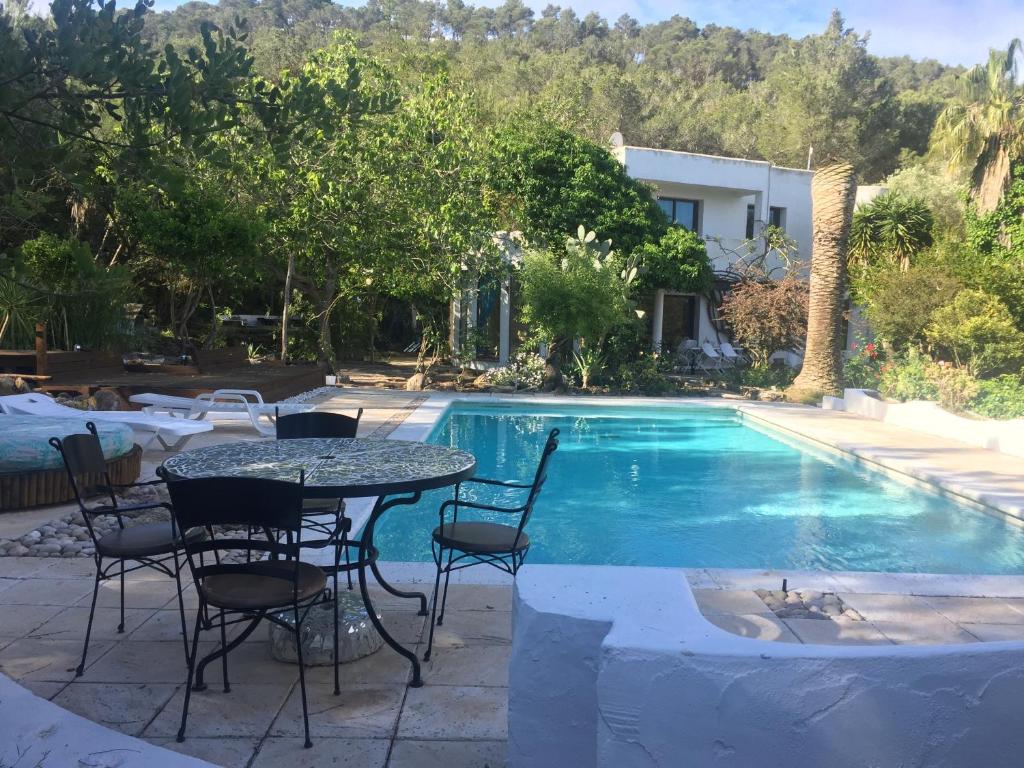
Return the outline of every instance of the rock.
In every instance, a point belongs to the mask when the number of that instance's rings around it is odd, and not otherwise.
[[[490,381],[487,372],[479,375],[472,381],[472,385],[477,388],[485,388],[490,386]]]
[[[428,383],[428,376],[424,373],[415,373],[406,380],[405,389],[408,391],[422,391]]]
[[[42,543],[33,548],[36,553],[43,556],[47,556],[53,554],[60,554],[62,548],[60,544],[56,543]]]
[[[56,529],[51,525],[43,525],[38,529],[38,533],[42,536],[48,537],[56,535]]]
[[[0,396],[5,396],[17,394],[18,390],[16,386],[16,380],[6,376],[4,377],[0,377]]]
[[[124,404],[122,398],[114,391],[105,389],[101,389],[94,394],[93,398],[96,410],[105,411],[119,411],[124,410]]]
[[[29,549],[23,545],[16,543],[15,542],[14,546],[7,550],[7,556],[19,557],[28,555]]]
[[[786,399],[783,392],[776,390],[760,390],[758,394],[758,399],[762,401],[773,402],[780,402]]]

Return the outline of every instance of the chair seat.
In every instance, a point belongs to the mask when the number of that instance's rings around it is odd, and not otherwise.
[[[497,523],[475,521],[450,523],[435,529],[433,533],[434,540],[445,547],[459,550],[464,552],[481,554],[521,552],[527,549],[530,543],[528,535],[523,531],[516,542],[518,528]]]
[[[290,606],[293,601],[292,568],[298,567],[298,599],[300,603],[321,593],[326,588],[326,577],[324,571],[311,564],[292,561],[264,561],[253,564],[255,573],[240,572],[209,575],[202,583],[200,588],[209,604],[220,608],[240,610],[258,610]],[[279,568],[282,575],[278,577],[259,572],[268,566]]]
[[[104,557],[132,558],[170,554],[181,545],[180,535],[176,542],[171,522],[160,522],[135,525],[116,530],[101,537],[97,543],[97,552]],[[200,528],[193,528],[186,533],[186,540],[190,542],[201,541],[207,534]]]

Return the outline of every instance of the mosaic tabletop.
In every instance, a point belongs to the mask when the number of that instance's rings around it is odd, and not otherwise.
[[[219,476],[271,478],[296,482],[305,470],[306,496],[343,497],[364,497],[431,489],[452,485],[473,476],[476,466],[475,457],[470,453],[432,444],[407,441],[358,438],[313,438],[285,440],[249,441],[216,445],[183,452],[167,460],[163,466],[173,477],[188,478]]]

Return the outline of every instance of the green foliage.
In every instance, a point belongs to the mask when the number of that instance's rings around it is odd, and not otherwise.
[[[977,290],[965,290],[956,295],[949,303],[933,312],[925,333],[926,340],[942,354],[950,356],[957,366],[964,366],[975,376],[1018,370],[1024,360],[1024,334],[1016,328],[1009,310],[998,298]]]
[[[883,396],[901,401],[916,400],[936,400],[938,396],[938,388],[930,372],[935,366],[931,359],[917,349],[911,348],[902,356],[890,359],[881,367],[880,391]]]
[[[877,389],[880,383],[883,360],[876,345],[871,342],[859,342],[852,345],[851,355],[846,358],[844,365],[844,373],[843,377],[844,385],[848,387],[866,389]]]
[[[763,365],[759,366],[752,366],[742,369],[739,374],[739,383],[745,386],[761,389],[785,389],[790,386],[798,373],[796,369],[783,365]]]
[[[549,251],[532,250],[526,253],[520,272],[522,316],[524,323],[555,347],[578,337],[585,346],[599,348],[608,334],[617,327],[632,321],[629,284],[633,276],[618,269],[615,256],[610,249],[610,241],[598,242],[594,233],[580,227],[579,237],[567,239],[564,255],[560,257]]]
[[[534,114],[516,114],[498,127],[491,139],[487,181],[496,199],[495,206],[506,223],[504,228],[521,230],[530,242],[549,248],[560,248],[567,232],[571,232],[584,222],[591,226],[600,238],[612,240],[623,253],[629,253],[640,244],[656,239],[665,232],[668,222],[645,185],[629,176],[621,164],[605,149]]]
[[[933,244],[932,231],[934,224],[932,213],[921,198],[907,198],[890,192],[877,197],[865,205],[860,206],[854,213],[850,236],[849,255],[852,262],[863,268],[886,263],[907,271],[915,257]]]
[[[892,266],[885,266],[864,272],[854,280],[854,291],[858,300],[864,303],[867,317],[876,335],[895,349],[901,350],[924,341],[926,327],[933,311],[949,303],[963,286],[944,266],[930,263],[912,266],[905,273]]]
[[[487,372],[487,381],[496,386],[510,386],[517,390],[532,389],[538,389],[543,382],[545,367],[544,359],[532,351],[521,349],[512,357],[507,365]]]
[[[897,170],[885,180],[884,185],[890,194],[905,198],[916,198],[922,201],[934,217],[934,233],[959,233],[964,223],[965,202],[967,195],[967,185],[952,178],[942,170],[922,162],[915,162]]]
[[[615,377],[615,382],[622,391],[647,395],[661,395],[672,391],[676,388],[665,376],[661,369],[657,355],[642,354],[633,361],[620,365]]]
[[[589,387],[592,381],[604,371],[606,366],[606,360],[604,356],[599,350],[592,347],[587,347],[573,353],[572,364],[572,371],[578,378],[581,387],[585,389]]]
[[[1019,375],[1006,374],[995,378],[978,382],[976,394],[970,404],[970,409],[977,414],[991,418],[1000,419],[1017,419],[1024,418],[1024,382]]]
[[[645,243],[634,253],[639,257],[643,270],[642,285],[648,289],[665,289],[689,293],[704,294],[710,287],[714,276],[704,241],[697,234],[679,226],[673,226],[655,243]]]
[[[779,351],[800,349],[806,336],[808,305],[807,283],[791,275],[777,281],[745,279],[735,284],[723,300],[719,313],[729,325],[735,337],[750,354],[754,367],[766,368],[772,354]]]

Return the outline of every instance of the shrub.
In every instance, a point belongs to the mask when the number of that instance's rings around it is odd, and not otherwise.
[[[784,365],[780,366],[753,366],[742,370],[739,375],[740,383],[745,386],[763,389],[784,389],[790,386],[798,373],[796,369]]]
[[[853,354],[845,361],[844,370],[844,382],[847,387],[866,389],[878,389],[880,382],[882,361],[877,346],[873,343],[855,343],[852,347]]]
[[[1009,419],[1024,418],[1024,382],[1018,375],[1004,375],[993,379],[977,382],[977,392],[970,404],[971,411],[987,417],[998,419]]]
[[[704,293],[711,287],[713,274],[704,241],[695,233],[680,226],[674,226],[656,243],[647,243],[634,252],[640,259],[645,271],[642,280],[643,285],[650,289],[665,289],[698,294]]]
[[[957,365],[965,367],[975,376],[1018,369],[1024,359],[1024,333],[1017,329],[1008,308],[996,297],[978,290],[966,290],[961,292],[950,302],[932,313],[930,322],[925,329],[926,339],[942,354],[948,354]]]
[[[979,382],[965,369],[939,363],[929,367],[926,374],[936,386],[938,403],[948,410],[955,412],[961,412],[966,410],[979,391]]]
[[[767,367],[770,356],[777,351],[796,349],[802,346],[806,336],[808,301],[808,288],[806,283],[792,275],[778,281],[745,279],[737,283],[724,298],[720,311],[736,338],[750,354],[755,367]]]
[[[653,355],[643,355],[630,363],[620,366],[616,378],[616,382],[621,390],[629,392],[637,392],[649,395],[663,394],[673,390],[674,386],[661,371],[657,357]]]
[[[942,266],[926,264],[911,267],[906,273],[892,267],[870,270],[857,279],[854,284],[855,295],[864,303],[867,317],[875,333],[895,349],[901,350],[924,341],[924,330],[933,311],[950,302],[961,289],[961,283]]]
[[[534,389],[539,388],[543,380],[545,368],[545,360],[534,352],[520,350],[512,358],[507,365],[490,371],[487,375],[487,381],[496,386],[511,386],[516,389]]]
[[[880,384],[880,391],[884,396],[901,401],[916,400],[938,400],[938,388],[933,380],[928,374],[929,367],[935,364],[919,350],[911,348],[904,357],[889,360],[881,367]]]

